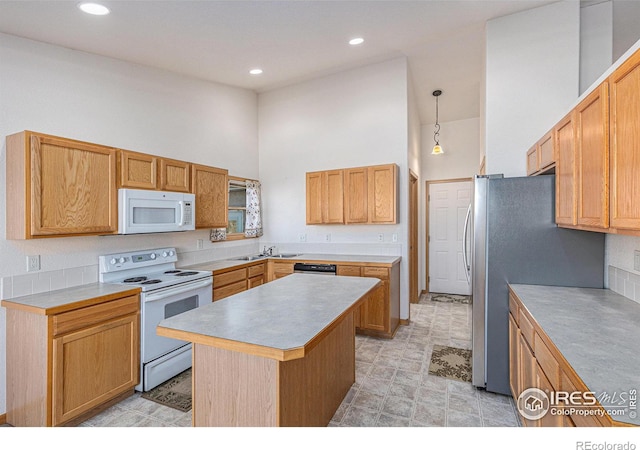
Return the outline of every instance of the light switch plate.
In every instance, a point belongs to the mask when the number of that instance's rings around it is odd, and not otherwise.
[[[40,255],[30,255],[28,256],[27,257],[27,272],[32,272],[41,270],[40,269]]]
[[[379,242],[383,242],[384,240],[384,235],[385,234],[382,233],[378,234],[378,240]]]
[[[639,271],[640,271],[640,250],[635,250],[634,253],[634,270]]]
[[[302,242],[306,242],[307,238],[306,234],[305,233],[301,233],[300,235],[299,233],[299,241]]]
[[[203,249],[204,245],[204,243],[203,239],[197,239],[197,249]]]
[[[398,234],[396,233],[395,232],[392,236],[392,242],[397,242],[398,240]]]

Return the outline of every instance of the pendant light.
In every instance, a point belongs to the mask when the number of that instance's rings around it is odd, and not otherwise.
[[[432,155],[439,155],[445,153],[439,143],[439,136],[440,126],[438,122],[438,97],[442,94],[442,90],[435,90],[432,94],[436,99],[436,120],[435,125],[434,140],[435,144],[432,150]]]

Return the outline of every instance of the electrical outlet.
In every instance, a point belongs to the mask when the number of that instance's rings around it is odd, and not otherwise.
[[[398,235],[399,234],[395,233],[393,234],[392,235],[392,242],[397,242],[398,240]]]
[[[383,233],[379,233],[378,236],[378,240],[379,242],[383,242],[384,240],[384,235]]]
[[[31,256],[27,256],[27,272],[39,271],[40,269],[40,255],[29,255]]]
[[[325,236],[325,240],[326,242],[330,242],[331,240],[331,234],[329,233],[328,232]]]
[[[640,271],[640,250],[635,250],[634,253],[634,270],[639,271]]]
[[[202,239],[198,239],[197,242],[197,249],[203,249],[204,245],[204,240]]]
[[[307,238],[306,234],[305,233],[301,233],[300,235],[299,233],[299,241],[302,242],[306,242]]]

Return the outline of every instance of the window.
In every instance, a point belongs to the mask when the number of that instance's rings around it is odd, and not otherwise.
[[[229,179],[228,221],[226,233],[230,237],[244,237],[246,217],[246,181]]]

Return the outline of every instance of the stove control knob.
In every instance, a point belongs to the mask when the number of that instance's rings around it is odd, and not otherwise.
[[[150,255],[150,259],[153,260],[155,260],[157,256],[155,253],[151,253]]]
[[[120,257],[118,261],[121,265],[122,264],[125,262],[125,258],[124,257]]]
[[[168,255],[168,254],[165,250],[162,254],[162,255],[165,259]]]
[[[117,260],[114,258],[113,258],[110,260],[110,264],[113,265],[117,263]]]
[[[174,256],[175,252],[174,254],[174,251],[170,251],[169,254],[169,256]]]

